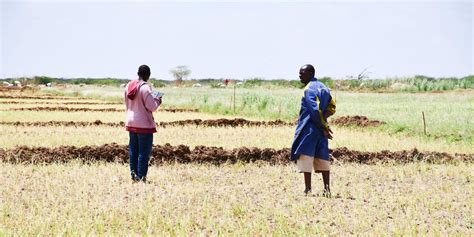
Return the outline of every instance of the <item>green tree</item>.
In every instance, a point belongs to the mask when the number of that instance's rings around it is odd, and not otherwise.
[[[182,80],[191,74],[191,71],[188,66],[184,65],[180,65],[173,68],[170,71],[170,72],[173,76],[179,85],[180,83],[181,85]]]

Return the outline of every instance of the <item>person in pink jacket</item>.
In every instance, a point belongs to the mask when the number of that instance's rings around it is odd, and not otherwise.
[[[125,88],[124,101],[126,108],[126,121],[125,123],[126,129],[129,133],[129,158],[131,177],[133,181],[141,181],[146,182],[146,177],[148,169],[148,164],[153,144],[153,133],[156,133],[156,124],[152,113],[157,110],[161,103],[161,97],[153,98],[151,85],[146,82],[150,79],[151,71],[147,65],[141,65],[138,70],[139,79],[130,81]]]

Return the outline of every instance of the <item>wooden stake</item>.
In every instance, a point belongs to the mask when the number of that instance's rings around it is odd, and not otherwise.
[[[426,130],[426,125],[424,111],[422,111],[423,123],[424,128],[424,132],[425,136],[427,135]]]
[[[236,84],[234,81],[234,88],[233,103],[233,111],[235,115],[235,111],[236,99]]]

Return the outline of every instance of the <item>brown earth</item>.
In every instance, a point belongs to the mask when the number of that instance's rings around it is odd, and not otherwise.
[[[120,102],[58,102],[38,101],[33,102],[23,101],[0,101],[0,104],[48,104],[67,105],[109,105],[124,104]]]
[[[158,111],[169,112],[173,113],[186,112],[199,112],[199,110],[197,109],[188,109],[172,108],[161,108],[163,109],[159,109]]]
[[[205,163],[218,165],[220,164],[242,162],[246,163],[251,162],[264,162],[270,164],[286,164],[290,163],[289,156],[291,150],[287,148],[279,150],[268,148],[263,149],[252,147],[243,147],[230,150],[226,150],[221,147],[216,147],[198,146],[192,149],[185,145],[171,146],[169,143],[164,145],[155,145],[152,151],[150,164],[157,165],[164,163]],[[77,160],[87,163],[100,161],[105,162],[109,162],[128,163],[128,150],[127,145],[120,145],[113,143],[99,146],[86,146],[82,147],[68,146],[63,146],[55,148],[35,147],[20,146],[12,149],[0,149],[0,161],[18,164],[39,164],[64,163],[73,160]],[[351,162],[367,164],[379,164],[383,163],[398,164],[408,163],[416,161],[422,161],[432,163],[443,163],[464,161],[470,163],[474,162],[474,154],[459,154],[451,155],[446,153],[432,152],[421,152],[416,149],[405,151],[397,151],[363,152],[350,150],[347,148],[344,147],[331,150],[332,161],[338,163]]]
[[[353,126],[366,127],[379,126],[386,123],[385,122],[376,120],[369,120],[366,116],[343,116],[330,121],[330,124],[338,126]],[[124,111],[123,109],[109,108],[99,108],[95,109],[91,108],[80,108],[58,107],[38,107],[36,108],[11,108],[7,110],[22,111],[26,110],[29,111],[60,111],[75,112],[79,111],[84,112],[88,111],[109,112],[120,112]],[[236,123],[238,125],[229,125],[232,126],[243,126],[239,124],[251,126],[261,126],[260,123],[264,126],[268,126],[265,122],[259,121],[229,121],[225,119],[221,119],[218,121],[212,121],[212,126],[230,126],[222,124]],[[199,119],[191,121],[186,120],[184,121],[176,121],[175,124],[168,124],[172,126],[177,125],[188,125],[193,124],[206,126],[207,120],[203,121]],[[175,113],[178,112],[199,112],[199,109],[189,109],[169,108],[161,109],[159,111]],[[107,102],[102,103],[90,102],[65,102],[64,105],[71,104],[93,105],[98,104],[108,105],[115,104],[122,104],[115,102]],[[296,125],[296,123],[289,123],[275,119],[275,124],[268,124],[272,126],[279,126]],[[36,102],[32,104],[57,104],[50,102]],[[4,104],[18,104],[22,102],[0,102]],[[166,124],[162,126],[169,125]]]
[[[21,91],[22,88],[16,87],[0,87],[0,92],[8,92],[17,91]]]
[[[90,98],[74,97],[67,97],[49,96],[35,96],[13,95],[0,95],[0,98],[7,99],[39,99],[58,100],[86,100]]]
[[[265,121],[252,121],[240,118],[232,119],[228,119],[220,118],[222,119],[210,120],[203,120],[199,119],[189,120],[174,121],[168,122],[161,122],[157,125],[164,127],[169,126],[181,126],[190,125],[210,127],[227,127],[256,126],[284,126],[295,125],[292,123],[285,122],[281,120]]]
[[[91,108],[80,108],[60,107],[38,107],[34,108],[11,108],[6,110],[15,111],[58,111],[75,112],[79,112],[77,111],[84,112],[88,111],[105,112],[122,112],[126,111],[124,109],[110,108],[99,108],[95,109]],[[198,110],[196,109],[184,109],[172,108],[168,108],[166,109],[159,109],[159,111],[166,112],[176,113],[181,112],[198,112]]]
[[[180,126],[193,125],[198,126],[221,127],[258,126],[294,126],[297,124],[280,120],[266,121],[252,121],[240,118],[232,119],[223,119],[207,120],[195,119],[156,123],[157,125],[162,127],[171,126]],[[122,123],[108,123],[97,120],[94,122],[85,122],[63,121],[37,122],[0,122],[0,124],[6,125],[23,126],[96,126],[100,125],[105,126],[119,127],[125,125]],[[356,116],[352,117],[346,116],[339,120],[339,118],[333,121],[332,123],[338,126],[344,126],[353,125],[355,122],[345,122],[348,121],[361,121],[358,126],[375,126],[375,124],[382,124],[385,122],[365,120],[367,119],[363,116]],[[75,108],[58,107],[58,110],[75,111],[90,111],[82,109],[89,109],[87,108],[78,108],[78,110],[74,110]],[[170,112],[183,112],[179,109],[161,109],[161,111]],[[100,111],[123,111],[112,107],[111,109],[100,109]],[[19,108],[19,110],[36,110],[39,108]],[[47,110],[52,107],[43,107]],[[360,117],[364,119],[357,119],[357,117]]]
[[[27,126],[44,127],[55,126],[69,126],[73,127],[94,126],[104,126],[117,127],[121,127],[125,126],[124,122],[115,123],[113,122],[102,122],[101,120],[97,120],[93,122],[77,121],[59,121],[37,122],[22,122],[18,121],[12,122],[0,122],[0,125]]]
[[[250,121],[245,119],[238,118],[234,119],[227,119],[205,120],[198,119],[190,120],[183,120],[167,122],[160,122],[156,125],[161,127],[174,126],[184,126],[191,125],[195,126],[214,127],[231,127],[254,126],[286,126],[293,125],[292,123],[288,123],[280,120],[268,121]],[[72,126],[76,127],[83,126],[102,126],[117,127],[121,127],[125,126],[124,122],[115,123],[113,122],[102,122],[101,120],[97,120],[93,122],[75,121],[59,121],[37,122],[22,122],[18,121],[14,122],[0,122],[0,125],[27,126],[38,126],[42,127],[53,126]]]
[[[335,119],[331,121],[331,125],[332,124],[339,126],[353,126],[366,127],[379,126],[383,124],[385,124],[385,122],[376,120],[369,120],[367,117],[363,116],[343,116]]]
[[[88,111],[107,112],[123,112],[124,110],[125,109],[109,108],[99,108],[95,109],[89,108],[79,108],[61,107],[37,107],[33,108],[11,108],[7,110],[14,111],[58,111],[75,112],[79,112],[77,111],[84,112]]]

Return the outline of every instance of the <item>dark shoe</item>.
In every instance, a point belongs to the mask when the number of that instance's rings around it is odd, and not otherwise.
[[[312,193],[311,189],[306,189],[305,188],[304,193],[306,196],[311,195],[311,191]]]
[[[131,178],[133,182],[137,182],[141,180],[140,179],[136,174],[135,172],[131,172]]]
[[[143,177],[138,180],[142,182],[144,183],[147,183],[146,176]]]

